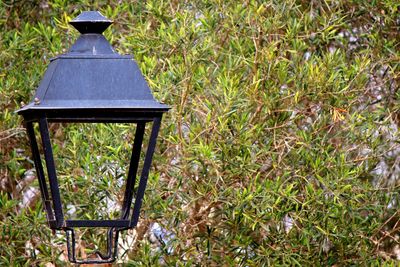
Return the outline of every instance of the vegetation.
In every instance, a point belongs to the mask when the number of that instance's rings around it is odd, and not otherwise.
[[[400,176],[400,149],[398,128],[400,124],[399,51],[400,3],[395,0],[365,1],[356,0],[318,1],[293,0],[271,1],[98,1],[81,0],[25,1],[7,0],[0,5],[0,266],[66,265],[64,233],[52,234],[46,223],[27,139],[21,120],[14,112],[24,102],[29,102],[51,58],[69,48],[79,34],[67,22],[84,10],[98,10],[116,22],[104,33],[119,53],[133,54],[157,99],[170,105],[172,109],[164,118],[138,228],[121,236],[120,261],[134,265],[212,266],[319,265],[394,265],[399,253],[398,183]],[[64,200],[64,208],[71,217],[115,216],[121,197],[121,183],[126,171],[134,128],[128,125],[54,124],[51,131]],[[103,240],[99,233],[82,231],[81,255],[87,255]]]

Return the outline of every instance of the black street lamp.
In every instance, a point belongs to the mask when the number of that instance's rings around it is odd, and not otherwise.
[[[136,63],[130,55],[121,55],[115,52],[102,33],[112,22],[94,10],[82,13],[70,22],[81,34],[79,38],[68,52],[51,59],[47,70],[37,90],[32,102],[17,111],[24,118],[24,122],[29,138],[49,228],[66,231],[69,260],[74,263],[105,263],[115,261],[117,255],[118,235],[120,231],[133,228],[137,225],[141,206],[163,113],[168,111],[169,107],[154,100],[149,88]],[[49,133],[48,124],[53,122],[76,123],[82,122],[99,123],[133,123],[137,125],[120,218],[115,220],[65,220],[64,217],[55,165]],[[107,242],[107,254],[96,252],[102,260],[80,260],[76,258],[74,227],[103,227],[108,228]],[[152,122],[152,128],[140,178],[138,188],[134,189],[142,144],[146,124]],[[47,181],[41,160],[41,155],[33,127],[34,123],[38,122],[47,172]],[[133,196],[134,200],[133,210],[130,217]]]

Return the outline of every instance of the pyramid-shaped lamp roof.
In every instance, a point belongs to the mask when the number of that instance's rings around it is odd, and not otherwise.
[[[98,114],[131,114],[136,111],[143,114],[147,112],[156,113],[168,111],[169,107],[154,100],[150,90],[138,66],[131,56],[117,54],[102,33],[112,22],[96,11],[88,11],[82,13],[70,22],[81,34],[68,52],[52,59],[32,101],[17,112],[25,117],[51,115],[58,117],[70,117],[77,113],[81,117],[87,116],[92,117]]]

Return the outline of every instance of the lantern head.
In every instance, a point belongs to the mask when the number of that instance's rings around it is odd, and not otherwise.
[[[163,113],[168,111],[169,107],[156,101],[153,96],[138,66],[131,56],[117,54],[102,33],[112,22],[95,10],[82,13],[70,22],[81,34],[68,52],[52,59],[36,92],[31,102],[17,111],[23,118],[30,142],[44,207],[47,217],[48,224],[51,229],[64,230],[67,234],[68,256],[70,261],[74,263],[105,263],[115,261],[117,254],[117,243],[119,231],[136,227],[139,218],[140,210]],[[48,124],[54,122],[74,123],[79,122],[102,123],[115,123],[120,122],[136,124],[136,131],[126,184],[123,203],[120,218],[115,220],[65,220],[64,216],[56,170],[48,128]],[[74,227],[103,227],[108,228],[107,243],[107,254],[96,252],[100,259],[78,260],[75,251]],[[145,127],[152,122],[152,128],[137,188],[135,188],[136,179]],[[39,126],[43,155],[41,154],[33,126],[37,122]],[[42,155],[46,163],[46,173],[44,170],[41,159]]]

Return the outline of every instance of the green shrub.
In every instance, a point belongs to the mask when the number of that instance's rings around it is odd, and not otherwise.
[[[400,123],[399,98],[399,51],[400,4],[395,0],[375,1],[170,1],[97,1],[3,1],[0,10],[0,266],[65,264],[65,238],[61,235],[52,235],[45,222],[45,216],[37,193],[38,183],[32,176],[33,164],[21,119],[14,112],[24,102],[29,102],[51,57],[66,51],[79,35],[66,23],[82,10],[97,9],[116,23],[104,33],[119,52],[133,54],[157,99],[170,105],[173,109],[165,116],[145,198],[141,221],[136,231],[122,236],[122,240],[134,239],[127,249],[120,249],[120,256],[133,265],[203,265],[207,266],[322,265],[392,265],[397,257],[399,215],[397,211],[400,149],[397,127]],[[64,207],[67,211],[74,204],[78,215],[93,218],[100,209],[96,203],[106,206],[110,198],[121,199],[120,182],[125,172],[134,130],[125,124],[96,126],[90,125],[55,125],[51,127],[58,172],[65,197]],[[82,232],[88,237],[83,246],[89,254],[101,240],[96,233]],[[154,240],[150,230],[157,222],[168,234],[165,240]],[[98,216],[117,216],[108,209]],[[25,206],[22,199],[32,193]]]

